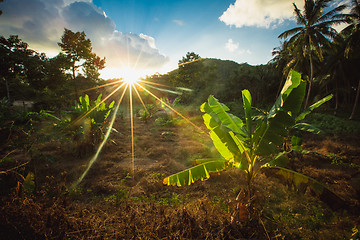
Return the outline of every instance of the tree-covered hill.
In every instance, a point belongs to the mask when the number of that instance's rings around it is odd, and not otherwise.
[[[160,82],[175,87],[187,88],[192,91],[182,91],[181,100],[183,103],[194,104],[198,104],[205,101],[210,94],[212,94],[222,101],[227,102],[235,102],[240,101],[241,95],[241,90],[248,89],[254,93],[254,102],[258,105],[263,105],[274,100],[277,94],[277,91],[281,81],[281,75],[278,74],[273,64],[261,65],[253,66],[246,63],[239,64],[233,61],[208,58],[202,58],[195,61],[191,61],[168,73],[163,75],[150,76],[148,80]]]

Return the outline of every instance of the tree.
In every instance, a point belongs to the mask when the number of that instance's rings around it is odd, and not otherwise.
[[[188,63],[195,61],[199,59],[201,59],[200,55],[197,54],[193,52],[187,52],[186,56],[184,57],[180,60],[179,61],[179,68],[182,67],[183,67]]]
[[[200,78],[200,73],[203,66],[202,62],[198,61],[202,58],[199,55],[193,52],[187,52],[186,56],[179,60],[178,65],[178,70],[175,79],[173,79],[173,83],[178,87],[183,87],[192,89],[194,88],[196,83]],[[192,94],[188,93],[184,93],[181,98],[182,103],[183,102],[189,102]]]
[[[348,59],[349,57],[349,53],[353,53],[352,54],[351,58],[355,59],[355,68],[358,68],[359,59],[360,59],[359,53],[360,49],[359,50],[360,42],[360,4],[358,0],[352,0],[352,7],[350,12],[351,13],[347,15],[347,19],[349,24],[341,33],[342,34],[348,36],[347,41],[347,46],[345,51],[345,55]],[[360,92],[360,77],[358,76],[359,78],[358,85],[356,93],[355,101],[353,107],[352,112],[349,118],[349,119],[353,119],[356,111],[359,100]]]
[[[293,2],[295,18],[299,26],[286,31],[279,35],[279,38],[286,39],[290,38],[288,41],[292,49],[296,52],[301,54],[303,58],[308,58],[310,67],[309,76],[309,84],[304,108],[308,108],[309,101],[314,75],[314,57],[317,56],[321,62],[323,59],[323,55],[322,48],[329,45],[332,38],[337,35],[337,31],[331,26],[344,22],[344,19],[338,13],[346,7],[345,5],[341,5],[326,13],[323,12],[324,8],[328,7],[329,0],[305,0],[305,4],[302,12]]]
[[[344,52],[346,43],[346,39],[340,34],[334,38],[330,48],[326,49],[325,54],[325,60],[326,58],[325,64],[323,68],[322,75],[324,76],[322,81],[325,86],[326,90],[330,89],[334,89],[335,93],[335,110],[334,114],[336,114],[339,108],[340,104],[340,100],[343,100],[346,95],[346,89],[351,89],[349,79],[347,72],[349,63],[345,57]]]
[[[36,57],[36,52],[28,48],[28,44],[19,39],[17,35],[12,35],[7,39],[1,35],[0,40],[0,75],[3,85],[5,85],[6,95],[9,100],[12,99],[13,94],[23,97],[24,93],[28,86],[28,82],[26,76],[27,71],[26,67],[29,63],[29,57]]]
[[[65,28],[63,36],[61,38],[61,42],[57,44],[61,47],[61,49],[65,54],[69,62],[69,68],[68,68],[71,72],[75,93],[75,99],[78,100],[78,79],[85,79],[80,75],[84,74],[86,76],[86,80],[91,81],[96,81],[99,75],[98,71],[105,67],[105,58],[102,59],[92,52],[92,45],[90,39],[86,39],[86,34],[83,32],[77,32],[75,33],[70,30]]]
[[[198,72],[200,65],[196,63],[194,63],[202,58],[197,54],[193,52],[188,52],[185,57],[181,57],[183,58],[178,62],[178,83],[179,84],[184,87],[191,87],[196,77],[196,72]]]
[[[286,41],[284,41],[280,46],[273,49],[272,54],[273,58],[268,62],[275,64],[275,68],[280,72],[282,76],[281,79],[277,92],[276,97],[279,95],[286,77],[291,69],[296,69],[296,62],[297,58],[296,58],[292,55],[290,47],[288,45],[290,44]]]

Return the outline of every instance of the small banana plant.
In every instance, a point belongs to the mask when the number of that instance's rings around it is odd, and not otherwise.
[[[91,102],[88,95],[87,94],[79,97],[79,102],[76,102],[74,106],[72,107],[72,111],[68,112],[71,117],[64,118],[56,125],[58,130],[65,136],[70,137],[76,144],[76,150],[79,156],[83,157],[90,153],[94,151],[96,146],[98,145],[105,135],[104,131],[107,127],[106,120],[110,114],[114,106],[114,101],[107,105],[102,99],[102,94],[98,95],[97,99]],[[117,132],[116,130],[112,128],[113,131]]]
[[[279,96],[272,107],[269,112],[265,113],[260,117],[256,117],[252,116],[252,99],[249,90],[242,90],[243,107],[245,115],[244,120],[228,112],[229,108],[225,105],[219,102],[214,96],[210,95],[207,102],[203,103],[200,108],[203,113],[203,119],[206,126],[210,131],[210,136],[214,145],[222,157],[214,159],[200,159],[196,161],[198,165],[167,177],[163,181],[164,185],[182,186],[191,184],[198,180],[207,180],[212,172],[219,172],[234,167],[239,169],[245,172],[247,179],[247,190],[249,199],[251,199],[253,189],[252,186],[254,179],[259,172],[271,173],[300,190],[308,189],[321,199],[330,198],[339,203],[337,195],[314,179],[285,168],[288,161],[287,152],[280,148],[288,135],[290,130],[294,129],[298,131],[302,130],[316,133],[320,131],[308,124],[300,123],[304,118],[316,108],[332,98],[332,95],[325,97],[302,112],[300,112],[306,89],[306,81],[302,80],[300,73],[291,70]],[[294,145],[292,150],[300,150],[301,138],[296,136],[292,140]]]

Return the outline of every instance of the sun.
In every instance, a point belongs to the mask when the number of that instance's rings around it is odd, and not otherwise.
[[[125,69],[121,74],[121,76],[126,83],[130,85],[132,85],[138,81],[141,77],[142,76],[141,71],[138,71],[134,69]]]
[[[101,70],[100,71],[101,75],[99,76],[104,79],[122,79],[125,83],[129,84],[133,84],[150,73],[149,72],[141,69],[130,68],[132,67],[124,68],[120,68],[108,67]]]

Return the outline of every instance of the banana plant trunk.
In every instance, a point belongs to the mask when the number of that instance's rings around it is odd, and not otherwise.
[[[248,190],[247,188],[248,194],[248,202],[250,203],[252,199],[253,195],[253,188],[252,184],[253,180],[253,169],[251,169],[247,175],[247,186]]]

